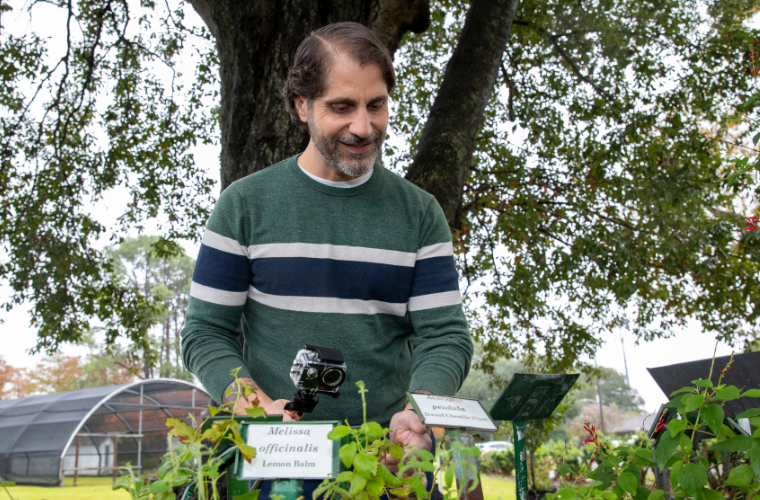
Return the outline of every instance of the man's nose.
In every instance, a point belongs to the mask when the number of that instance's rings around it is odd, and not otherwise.
[[[349,130],[354,135],[363,138],[368,137],[372,131],[372,127],[370,121],[370,116],[366,109],[360,107],[354,114]]]

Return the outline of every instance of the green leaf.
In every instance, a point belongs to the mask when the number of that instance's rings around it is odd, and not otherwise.
[[[632,495],[635,493],[639,485],[639,479],[632,474],[627,472],[618,476],[617,482],[624,490]]]
[[[708,379],[700,379],[690,382],[694,385],[698,387],[705,387],[712,388],[714,387],[712,381]]]
[[[701,414],[710,429],[717,435],[720,431],[722,424],[723,426],[724,412],[720,405],[710,404],[704,407]]]
[[[741,396],[741,392],[736,386],[730,385],[724,388],[717,391],[715,395],[716,398],[724,401],[728,401],[739,398]]]
[[[367,478],[360,474],[355,474],[351,482],[349,493],[351,496],[355,496],[362,491],[365,487],[367,483]]]
[[[679,474],[683,467],[683,461],[680,460],[671,465],[671,481],[674,487],[678,486]]]
[[[245,409],[246,415],[252,418],[261,418],[266,417],[266,413],[263,407],[246,407]]]
[[[760,440],[756,439],[753,442],[749,452],[749,456],[751,463],[752,468],[756,476],[760,477]]]
[[[692,451],[692,441],[687,435],[682,433],[678,436],[679,442],[680,447],[684,454],[690,454]]]
[[[572,469],[569,465],[565,464],[562,465],[560,465],[556,470],[557,475],[563,475],[570,474],[572,473]]]
[[[339,451],[339,456],[344,466],[349,467],[353,464],[354,458],[357,453],[357,443],[353,442],[342,446]]]
[[[352,471],[343,471],[337,476],[336,481],[337,482],[350,482],[353,478],[354,472]]]
[[[670,432],[671,437],[675,438],[677,434],[683,431],[688,425],[688,421],[684,419],[677,419],[675,418],[666,424],[666,427]]]
[[[207,405],[206,407],[212,417],[217,415],[222,409],[217,407],[209,406]]]
[[[371,474],[373,475],[377,473],[378,463],[378,459],[376,456],[365,453],[358,453],[355,457],[353,461],[354,467],[358,472],[363,473]]]
[[[747,108],[748,107],[752,104],[758,99],[758,95],[754,95],[756,96],[753,96],[739,107],[741,109]]]
[[[679,441],[671,436],[670,433],[663,433],[660,438],[657,444],[656,457],[658,466],[661,470],[665,468],[665,465],[678,447]]]
[[[664,491],[662,490],[653,490],[649,495],[648,500],[664,500]]]
[[[654,451],[649,449],[641,448],[635,448],[634,453],[639,457],[649,462],[654,462]]]
[[[753,136],[753,143],[756,147],[760,139],[760,132],[759,132]]]
[[[448,467],[445,473],[444,478],[445,485],[447,489],[451,488],[454,480],[455,474],[456,466],[452,464],[452,465]]]
[[[704,400],[704,394],[690,394],[682,396],[681,400],[684,406],[687,413],[695,410],[703,404]]]
[[[394,458],[399,460],[403,458],[405,456],[405,452],[403,449],[402,445],[398,444],[394,444],[390,446],[389,447],[389,454]]]
[[[708,488],[704,488],[700,491],[704,497],[704,500],[725,500],[725,497],[719,492]]]
[[[337,440],[342,438],[348,435],[351,430],[349,426],[340,425],[335,427],[328,433],[327,437],[331,440]]]
[[[619,498],[625,498],[626,496],[626,492],[622,487],[617,484],[613,486],[612,491]]]
[[[233,497],[233,500],[257,500],[260,492],[259,488],[255,490],[252,490],[242,495],[238,495]]]
[[[760,389],[750,389],[741,394],[741,397],[749,397],[760,398]]]
[[[371,421],[362,424],[360,430],[371,440],[377,439],[383,435],[383,428],[377,422]]]
[[[700,464],[689,463],[682,468],[678,475],[678,482],[682,488],[693,496],[707,484],[707,471],[704,465]]]
[[[578,497],[578,492],[574,489],[570,487],[564,487],[556,493],[555,497],[564,500],[570,500],[574,499]],[[613,499],[616,500],[618,499]]]
[[[756,416],[760,416],[760,408],[753,408],[744,411],[736,417],[737,419],[748,418]]]
[[[377,476],[385,482],[389,487],[393,488],[397,488],[402,486],[400,479],[394,474],[389,471],[384,464],[380,463],[378,466],[378,471]]]
[[[679,406],[681,406],[681,398],[684,396],[677,396],[663,406],[667,407],[665,408],[671,408],[669,407],[675,408]]]
[[[14,482],[3,482],[0,484],[4,487],[11,487],[16,485],[16,483]]]
[[[741,464],[731,470],[725,484],[735,486],[748,486],[754,477],[754,472],[750,466],[746,464]]]
[[[728,451],[739,451],[744,452],[749,451],[753,441],[752,437],[741,435],[725,440],[710,448],[711,450]]]
[[[602,493],[602,498],[605,500],[619,500],[619,498],[614,492],[610,491],[606,491]]]
[[[636,493],[634,496],[634,500],[648,500],[649,494],[650,496],[650,491],[647,487],[639,486],[636,491]]]
[[[168,491],[171,489],[171,486],[162,480],[152,482],[148,487],[148,490],[151,492],[159,495]]]
[[[385,484],[380,478],[376,477],[371,477],[367,482],[366,489],[367,493],[371,496],[375,497],[379,497],[381,495],[384,488]]]

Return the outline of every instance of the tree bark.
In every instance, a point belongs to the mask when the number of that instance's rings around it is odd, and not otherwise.
[[[516,10],[517,0],[472,0],[458,43],[447,65],[441,87],[437,95],[421,137],[415,160],[408,170],[406,178],[435,196],[442,207],[451,228],[461,229],[463,187],[466,183],[475,142],[481,129],[485,108],[491,96]]]
[[[309,140],[308,133],[293,126],[279,95],[296,50],[301,41],[312,31],[332,22],[354,21],[371,27],[393,53],[404,33],[410,30],[421,32],[429,26],[429,6],[427,0],[344,0],[322,1],[284,0],[189,0],[215,37],[219,56],[221,85],[221,181],[223,189],[236,180],[274,164],[305,149]]]

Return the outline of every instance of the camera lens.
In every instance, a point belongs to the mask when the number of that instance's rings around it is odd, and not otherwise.
[[[343,380],[344,374],[341,370],[334,368],[330,368],[323,373],[322,378],[322,382],[326,385],[331,386],[335,386],[340,384]]]

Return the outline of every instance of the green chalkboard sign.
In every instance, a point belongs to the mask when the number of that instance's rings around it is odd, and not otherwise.
[[[523,374],[517,373],[512,378],[490,410],[489,414],[493,420],[523,421],[548,418],[579,377],[579,374]]]

